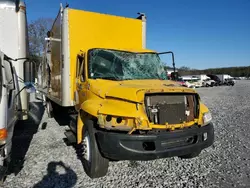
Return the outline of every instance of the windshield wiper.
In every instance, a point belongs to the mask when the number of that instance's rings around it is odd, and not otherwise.
[[[112,80],[118,81],[122,80],[114,77],[98,77],[94,79],[101,79]]]
[[[123,78],[125,79],[121,79],[125,81],[126,80],[136,80],[132,78]]]

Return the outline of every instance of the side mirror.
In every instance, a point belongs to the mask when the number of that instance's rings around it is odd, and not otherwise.
[[[53,37],[53,32],[52,31],[48,31],[47,34],[47,36],[48,38]]]
[[[28,61],[25,61],[23,65],[24,75],[24,83],[29,85],[30,84],[34,84],[35,82],[35,78],[36,66],[35,62],[30,61],[26,60]]]
[[[162,52],[158,53],[158,55],[169,54],[171,54],[172,58],[172,63],[174,71],[175,73],[176,71],[175,62],[174,53],[172,51],[168,51],[166,52]]]
[[[178,72],[172,72],[171,75],[172,80],[176,80],[174,81],[178,80],[179,75]]]
[[[47,33],[47,37],[50,38],[51,36],[51,32],[49,30]]]

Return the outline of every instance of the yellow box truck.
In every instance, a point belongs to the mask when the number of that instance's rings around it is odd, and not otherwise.
[[[181,86],[175,82],[167,79],[164,65],[159,57],[161,53],[146,48],[146,15],[141,13],[137,18],[130,18],[74,9],[62,6],[46,40],[46,55],[39,68],[38,85],[38,90],[47,106],[47,112],[50,117],[70,117],[69,130],[65,132],[69,142],[77,146],[78,154],[83,163],[84,170],[89,177],[94,178],[105,176],[108,170],[109,160],[149,160],[177,156],[184,158],[196,157],[205,148],[211,146],[214,140],[214,132],[210,110],[202,103],[198,94],[195,90]]]

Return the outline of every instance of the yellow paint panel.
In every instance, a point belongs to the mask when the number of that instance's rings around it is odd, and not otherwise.
[[[82,130],[84,125],[82,119],[81,120],[81,115],[79,112],[77,120],[77,144],[80,144],[82,140]]]
[[[120,48],[135,48],[142,49],[142,20],[116,16],[91,12],[79,10],[69,9],[69,22],[70,44],[71,50],[70,48],[71,55],[76,55],[80,49],[85,51],[92,47]]]
[[[144,98],[144,93],[147,92],[166,92],[170,93],[177,92],[186,92],[193,93],[196,91],[194,90],[189,88],[181,87],[175,87],[171,86],[174,82],[167,80],[166,81],[162,80],[134,80],[120,81],[100,80],[96,79],[98,80],[89,80],[90,88],[91,91],[97,95],[104,98],[107,97],[112,97],[137,102],[143,102]]]
[[[141,112],[136,109],[136,105],[135,103],[131,103],[124,101],[109,99],[103,101],[102,105],[99,110],[99,113],[104,114],[117,116],[126,117],[139,117],[143,115]]]

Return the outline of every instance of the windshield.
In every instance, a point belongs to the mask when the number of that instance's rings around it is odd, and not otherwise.
[[[164,69],[164,65],[159,58],[158,54],[154,53],[135,53],[122,51],[101,49],[93,49],[89,51],[89,60],[88,77],[94,79],[98,79],[98,78],[102,79],[119,80],[128,80],[151,79],[156,79],[167,80],[167,75]]]

